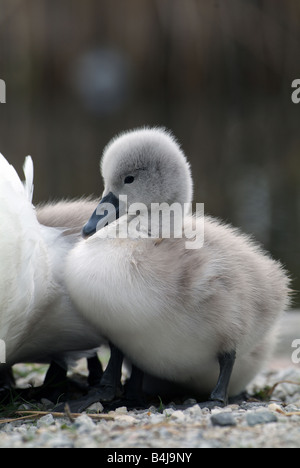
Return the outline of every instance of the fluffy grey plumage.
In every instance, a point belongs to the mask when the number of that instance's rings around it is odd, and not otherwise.
[[[74,233],[80,235],[82,227],[89,217],[91,212],[94,208],[96,201],[91,197],[87,197],[74,200],[62,200],[40,204],[36,208],[36,212],[37,218],[40,224],[50,227],[61,228],[66,229],[66,234],[70,234]]]
[[[68,257],[66,271],[66,281],[70,295],[85,317],[127,355],[139,367],[152,375],[183,384],[200,394],[211,392],[216,383],[219,370],[217,356],[235,349],[237,354],[229,389],[230,396],[239,393],[261,368],[272,350],[279,318],[288,306],[289,280],[280,263],[275,261],[249,238],[237,230],[210,217],[205,217],[204,232],[204,247],[197,249],[186,249],[184,237],[158,240],[150,239],[113,239],[114,225],[109,225],[76,246]],[[128,197],[128,203],[141,202],[148,206],[153,202],[188,203],[192,197],[192,183],[189,164],[173,137],[162,129],[142,129],[126,133],[115,139],[105,150],[101,164],[105,187],[104,195],[112,193],[117,197],[125,193]],[[182,226],[196,221],[187,213]],[[116,223],[129,222],[122,216]],[[128,184],[125,179],[129,176],[135,178]]]

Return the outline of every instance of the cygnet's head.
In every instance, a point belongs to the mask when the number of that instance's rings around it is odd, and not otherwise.
[[[120,195],[127,195],[127,206],[135,203],[142,203],[150,209],[151,203],[165,203],[171,204],[175,202],[182,204],[191,202],[193,187],[190,166],[174,137],[168,132],[161,128],[143,128],[124,133],[112,140],[105,148],[100,164],[105,187],[101,203],[106,202],[113,203],[117,208]],[[93,234],[99,221],[96,211],[83,230],[83,234],[87,237]]]

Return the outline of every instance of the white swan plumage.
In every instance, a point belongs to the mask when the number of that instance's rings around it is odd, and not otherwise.
[[[71,235],[63,228],[45,226],[38,221],[36,211],[32,204],[33,188],[33,163],[31,157],[26,158],[24,165],[25,182],[22,183],[14,167],[0,154],[0,221],[1,225],[0,250],[0,338],[5,344],[7,368],[19,362],[43,362],[48,363],[53,360],[64,363],[68,360],[90,354],[90,350],[100,347],[102,341],[89,323],[78,312],[68,296],[63,279],[64,260],[68,251],[72,248],[81,234]],[[40,207],[41,218],[44,210]],[[69,207],[66,202],[65,210]]]

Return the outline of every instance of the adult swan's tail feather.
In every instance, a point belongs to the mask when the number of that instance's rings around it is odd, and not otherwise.
[[[41,293],[40,286],[42,282],[48,283],[49,275],[48,254],[36,216],[35,210],[31,202],[33,193],[33,163],[30,157],[26,158],[24,166],[25,182],[21,181],[13,166],[0,154],[0,338],[5,342],[7,353],[16,348],[23,333],[28,316],[39,302]]]

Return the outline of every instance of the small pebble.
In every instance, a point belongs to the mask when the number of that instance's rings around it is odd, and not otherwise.
[[[119,414],[126,414],[127,412],[127,407],[123,406],[122,407],[116,408],[115,412]]]
[[[134,424],[138,421],[134,417],[127,414],[118,414],[120,415],[116,416],[116,421],[120,422],[125,422],[130,424]]]
[[[221,427],[230,426],[236,426],[236,422],[235,419],[231,413],[227,412],[222,412],[224,413],[217,413],[212,415],[210,419],[213,425],[216,426],[223,426]]]
[[[174,411],[171,416],[172,419],[175,419],[182,422],[183,420],[184,422],[185,416],[185,415],[183,411],[179,410],[175,411]]]
[[[268,408],[270,411],[279,412],[283,411],[283,408],[279,405],[275,403],[271,403],[273,404],[268,405]]]
[[[98,413],[102,413],[104,408],[102,404],[99,402],[97,402],[93,404],[88,408],[88,412]]]
[[[52,414],[48,414],[40,418],[37,422],[37,426],[38,428],[50,426],[50,425],[54,424],[54,416],[53,418]]]
[[[83,433],[91,431],[94,429],[95,425],[93,421],[90,417],[85,414],[83,414],[77,418],[76,419],[74,425],[78,432],[82,434]]]
[[[268,411],[257,411],[255,412],[251,412],[247,414],[246,419],[249,426],[255,426],[261,424],[265,424],[273,422],[277,422],[278,418],[275,414]]]

